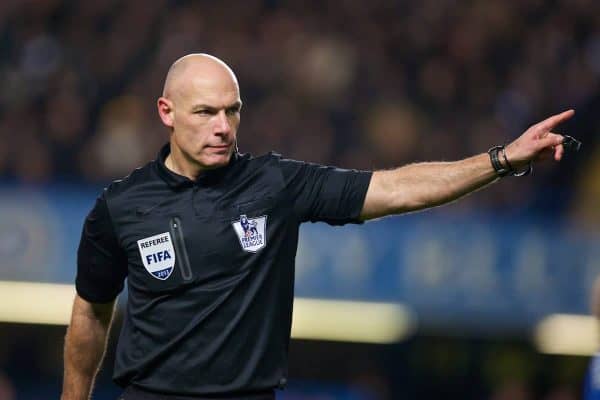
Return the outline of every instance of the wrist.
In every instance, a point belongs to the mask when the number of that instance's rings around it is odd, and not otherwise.
[[[490,159],[490,162],[494,170],[499,177],[503,177],[508,175],[512,170],[505,164],[501,153],[504,149],[504,146],[494,146],[488,150],[488,154]]]
[[[524,160],[516,156],[515,157],[515,152],[518,152],[514,143],[512,143],[504,146],[504,153],[505,157],[503,157],[512,169],[519,171],[528,168],[530,161],[528,160]]]
[[[512,176],[516,176],[518,177],[527,175],[532,172],[532,162],[530,161],[518,166],[514,165],[509,159],[507,152],[506,145],[496,146],[489,149],[488,152],[492,166],[496,173],[499,177]]]

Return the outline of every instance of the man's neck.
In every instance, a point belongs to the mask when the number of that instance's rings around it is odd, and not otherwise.
[[[185,159],[185,155],[180,153],[181,154],[173,155],[173,147],[171,147],[171,151],[168,155],[165,160],[165,166],[171,171],[179,175],[184,176],[188,178],[195,182],[204,169]]]

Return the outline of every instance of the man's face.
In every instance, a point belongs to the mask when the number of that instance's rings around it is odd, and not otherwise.
[[[221,74],[210,79],[195,77],[189,79],[177,88],[170,101],[172,109],[172,129],[171,145],[176,146],[186,159],[195,163],[203,169],[212,169],[226,165],[235,149],[237,132],[240,121],[241,102],[238,87],[235,81],[225,74]]]

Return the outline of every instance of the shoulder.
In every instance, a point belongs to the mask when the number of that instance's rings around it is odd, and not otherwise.
[[[122,178],[113,181],[103,189],[101,195],[107,203],[112,204],[121,200],[126,200],[130,197],[148,190],[149,186],[166,185],[163,181],[159,179],[155,171],[155,160],[145,165],[134,170],[128,175]]]
[[[238,155],[237,165],[228,175],[228,184],[246,186],[254,192],[258,193],[278,191],[282,189],[285,185],[284,173],[282,173],[281,162],[282,158],[280,154],[273,152],[268,153],[256,156],[246,153]]]
[[[245,174],[264,173],[280,173],[281,165],[283,158],[279,153],[271,151],[271,152],[255,156],[248,153],[238,154],[238,163]]]
[[[313,165],[316,166],[320,166],[305,161],[290,159],[285,157],[279,153],[272,151],[265,154],[257,156],[253,156],[248,154],[241,154],[242,159],[246,158],[248,165],[256,168],[260,167],[275,168],[285,174],[288,170],[293,169],[293,170],[304,167]]]
[[[268,165],[277,164],[282,158],[281,154],[280,154],[273,151],[257,156],[247,153],[239,154],[239,161],[243,163],[247,163],[254,166]]]
[[[105,192],[111,196],[115,196],[127,191],[141,184],[146,183],[152,179],[151,169],[154,161],[149,163],[142,167],[137,168],[128,175],[122,178],[113,181],[105,188]]]

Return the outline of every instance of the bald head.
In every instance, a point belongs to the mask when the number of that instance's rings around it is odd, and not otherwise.
[[[237,79],[233,71],[228,65],[218,58],[208,54],[202,53],[197,53],[184,56],[175,61],[171,66],[167,74],[163,90],[163,96],[167,98],[173,99],[177,96],[189,86],[191,82],[198,81],[205,84],[216,83],[224,87],[230,86],[239,92],[239,87]]]

